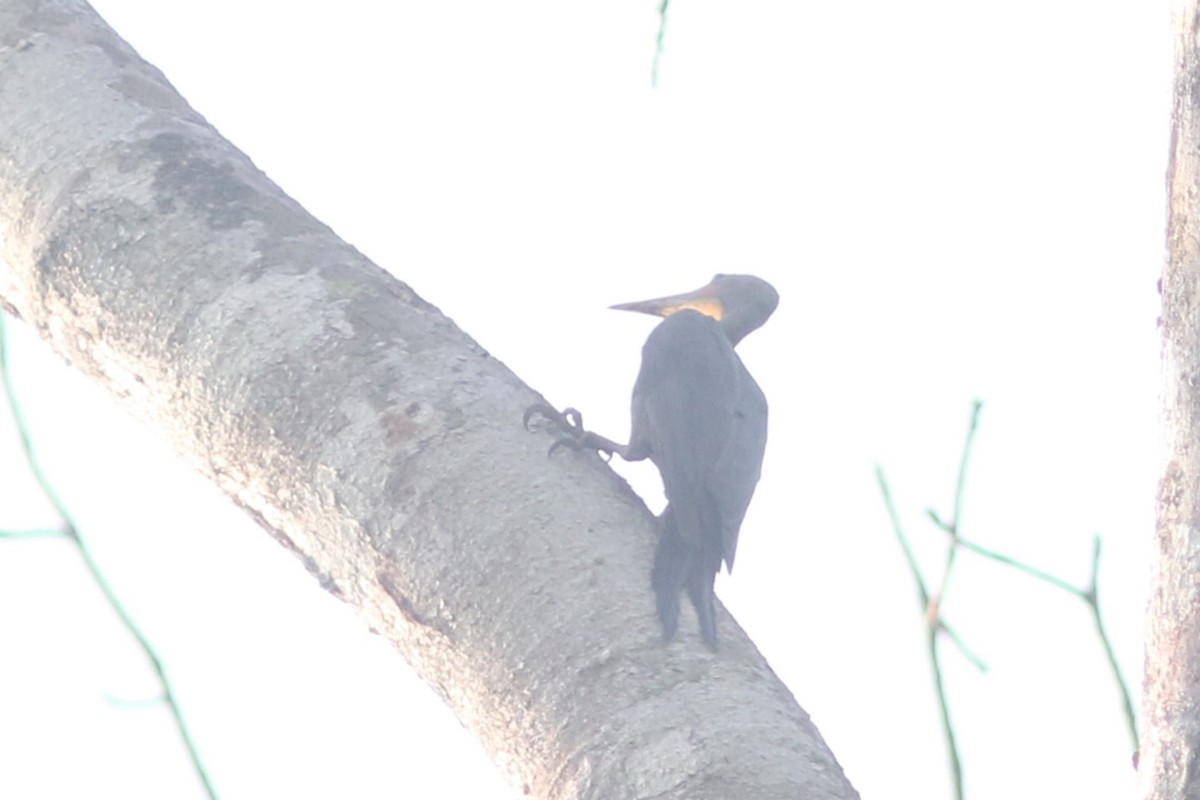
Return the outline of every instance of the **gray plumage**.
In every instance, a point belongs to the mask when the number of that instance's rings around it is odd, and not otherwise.
[[[758,481],[767,437],[767,405],[764,395],[734,350],[743,337],[766,322],[777,306],[778,294],[767,282],[750,275],[717,275],[708,286],[683,294],[611,307],[665,317],[649,336],[643,348],[641,368],[632,395],[631,441],[625,446],[584,429],[580,413],[572,408],[561,413],[540,403],[525,410],[525,426],[534,413],[556,420],[566,434],[550,448],[567,445],[617,453],[630,462],[650,458],[661,473],[668,506],[659,519],[659,537],[651,577],[665,640],[677,631],[680,596],[686,591],[697,612],[702,638],[714,650],[717,643],[713,583],[722,563],[732,571],[740,528]]]
[[[717,276],[708,287],[686,295],[613,307],[620,309],[669,314],[652,332],[643,348],[641,368],[633,391],[631,440],[623,455],[630,461],[650,457],[662,476],[668,507],[660,518],[660,538],[651,575],[665,639],[673,637],[677,627],[680,594],[686,590],[698,616],[703,640],[714,649],[717,642],[713,584],[722,563],[732,571],[740,528],[759,479],[767,436],[767,404],[763,393],[734,350],[735,344],[770,317],[779,299],[772,286],[754,276]],[[685,303],[700,298],[718,300],[720,320],[709,315],[713,309],[694,310]]]

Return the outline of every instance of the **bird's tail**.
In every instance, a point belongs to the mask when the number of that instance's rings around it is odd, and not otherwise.
[[[665,641],[670,640],[677,632],[680,598],[685,588],[696,611],[703,640],[710,649],[717,650],[717,640],[713,583],[721,557],[717,553],[715,567],[703,552],[697,552],[694,544],[681,535],[677,518],[669,505],[660,518],[660,533],[652,573],[652,586],[656,594],[656,603]]]
[[[686,589],[698,616],[700,633],[707,647],[712,651],[717,651],[717,639],[714,590],[716,570],[705,564],[701,558],[693,558],[688,570]]]
[[[686,583],[688,554],[678,530],[674,514],[669,506],[659,518],[659,539],[655,554],[651,578],[652,586],[656,594],[656,605],[663,631],[663,641],[669,641],[677,632],[680,597]]]

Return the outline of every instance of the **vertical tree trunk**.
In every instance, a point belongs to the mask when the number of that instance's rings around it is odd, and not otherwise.
[[[307,568],[401,650],[526,793],[543,798],[757,798],[847,798],[857,796],[809,719],[744,635],[725,618],[722,653],[710,655],[693,634],[664,648],[660,641],[648,576],[653,544],[652,522],[643,505],[596,457],[566,453],[547,459],[548,438],[522,430],[521,411],[539,397],[442,315],[311,217],[224,140],[80,0],[0,0],[0,299],[62,354],[170,440],[177,450],[303,560]]]
[[[1156,568],[1149,611],[1139,778],[1143,796],[1157,800],[1200,798],[1200,38],[1200,22],[1196,0],[1180,0],[1176,12],[1176,56],[1169,180],[1167,260],[1161,284],[1163,345],[1163,470],[1158,500]]]

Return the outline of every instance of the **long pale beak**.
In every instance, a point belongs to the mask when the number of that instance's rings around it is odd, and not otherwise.
[[[717,320],[721,320],[724,312],[720,299],[716,296],[713,284],[687,293],[640,301],[611,305],[610,309],[633,311],[663,317],[667,317],[681,310],[688,309],[697,311]]]

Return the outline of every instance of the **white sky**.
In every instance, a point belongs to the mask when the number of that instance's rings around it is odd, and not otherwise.
[[[886,466],[910,536],[935,573],[943,540],[923,517],[931,503],[947,513],[971,399],[986,401],[966,497],[964,535],[1083,583],[1094,532],[1106,537],[1101,586],[1111,636],[1136,692],[1156,479],[1158,349],[1156,281],[1161,262],[1172,33],[1165,4],[1138,0],[731,2],[674,0],[658,90],[648,86],[658,2],[253,3],[104,0],[95,7],[204,114],[308,209],[435,304],[551,401],[583,407],[590,426],[619,439],[628,430],[628,395],[650,319],[606,311],[607,304],[696,288],[718,271],[758,273],[781,291],[779,312],[740,348],[771,402],[772,428],[763,480],[742,532],[737,571],[717,591],[814,719],[863,797],[949,797],[949,782],[913,588],[873,481],[873,464]],[[471,738],[397,657],[283,550],[17,324],[10,325],[15,376],[42,460],[120,596],[160,649],[221,797],[514,798]],[[63,542],[0,541],[0,797],[201,797],[163,710],[113,705],[153,694],[150,672]],[[1082,603],[987,563],[961,558],[945,613],[991,669],[981,676],[948,649],[947,676],[971,798],[1124,797],[1133,791],[1130,750],[1114,690]],[[0,429],[4,529],[52,523],[23,469],[8,421]],[[656,507],[662,502],[653,468],[618,466]]]

